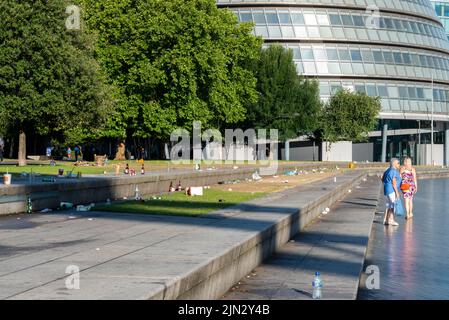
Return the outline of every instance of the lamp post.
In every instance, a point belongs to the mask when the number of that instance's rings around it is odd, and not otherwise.
[[[431,152],[430,150],[431,156],[431,165],[433,165],[433,152],[434,134],[434,82],[433,71],[432,73],[432,91],[431,95],[432,99],[431,106]]]
[[[418,145],[416,149],[417,155],[417,164],[420,165],[421,163],[420,151],[421,145],[421,129],[420,120],[416,120],[418,121]]]

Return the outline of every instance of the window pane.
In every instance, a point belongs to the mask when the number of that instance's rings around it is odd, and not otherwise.
[[[300,51],[298,47],[293,47],[295,48],[291,48],[293,52],[293,59],[300,60],[301,58],[301,56]]]
[[[411,60],[412,58],[413,65],[418,66],[420,65],[419,56],[416,54],[411,54]]]
[[[397,19],[394,19],[393,22],[394,22],[395,28],[396,30],[400,30],[401,31],[405,29],[402,24],[402,21]]]
[[[410,22],[405,20],[402,20],[403,25],[405,26],[408,32],[414,32],[416,33],[413,29]]]
[[[403,53],[402,56],[403,60],[405,64],[411,64],[411,61],[410,54],[406,53]]]
[[[276,12],[266,12],[267,23],[270,24],[279,24],[279,20]]]
[[[306,25],[316,25],[317,23],[315,15],[310,13],[305,13],[304,16]]]
[[[364,21],[362,17],[362,16],[355,15],[351,16],[353,17],[354,25],[357,26],[364,26]]]
[[[327,60],[326,53],[324,49],[315,49],[314,52],[315,60]]]
[[[317,20],[319,25],[330,25],[330,24],[329,20],[328,15],[322,14],[317,14]]]
[[[375,62],[380,63],[381,63],[385,60],[383,60],[383,56],[381,51],[373,51],[373,54]]]
[[[266,22],[265,15],[261,12],[253,12],[253,14],[254,20],[256,24],[266,24]]]
[[[295,36],[292,26],[282,26],[281,28],[282,32],[282,36],[285,38],[294,38]]]
[[[337,51],[336,49],[327,49],[327,56],[329,60],[338,60],[338,56]]]
[[[443,14],[445,17],[449,17],[449,5],[445,5],[444,7],[444,11]]]
[[[279,19],[281,24],[291,24],[291,21],[289,12],[279,12]]]
[[[243,22],[248,22],[253,21],[252,18],[251,12],[240,12],[240,21]]]
[[[389,18],[385,18],[385,23],[387,28],[390,29],[394,29],[394,27],[391,19]]]
[[[419,55],[419,58],[421,65],[427,67],[427,59],[426,61],[425,56],[421,55]]]
[[[350,57],[349,52],[347,49],[341,49],[337,50],[339,51],[340,60],[345,61],[350,61]]]
[[[376,87],[373,85],[368,85],[366,86],[367,94],[370,96],[377,96]]]
[[[329,95],[330,93],[329,88],[330,90],[328,83],[320,83],[319,88],[321,96],[322,95]]]
[[[417,97],[421,99],[422,99],[426,98],[424,96],[424,92],[423,88],[416,88],[417,90]]]
[[[395,52],[393,54],[395,63],[402,64],[403,60],[402,62],[402,57],[401,53]]]
[[[280,38],[282,36],[281,34],[281,30],[279,26],[269,26],[268,29],[270,37],[276,38]]]
[[[384,97],[388,97],[387,87],[383,85],[378,85],[377,87],[379,96]]]
[[[351,52],[351,57],[353,61],[362,61],[362,59],[361,55],[360,50],[353,50],[349,51]]]
[[[269,37],[268,32],[268,28],[265,26],[256,26],[255,28],[255,32],[257,36],[268,37]]]
[[[402,98],[407,98],[408,96],[408,91],[406,87],[399,87],[399,96]]]
[[[358,92],[362,93],[366,93],[365,90],[365,86],[363,85],[355,85],[355,91]]]
[[[314,58],[312,50],[308,48],[301,48],[301,55],[303,60],[313,60]]]
[[[391,52],[387,51],[383,52],[384,57],[385,61],[385,62],[390,63],[394,63],[393,56]]]
[[[329,17],[330,17],[330,21],[332,25],[339,25],[343,24],[341,22],[340,16],[336,14],[330,14]]]
[[[361,51],[362,57],[364,62],[373,62],[373,59],[372,52],[368,50],[363,50]]]
[[[291,16],[293,23],[293,24],[298,25],[304,25],[304,18],[302,14],[298,12],[292,12]]]
[[[352,26],[353,24],[353,23],[352,19],[350,15],[343,15],[341,16],[343,24],[343,25],[348,26]]]

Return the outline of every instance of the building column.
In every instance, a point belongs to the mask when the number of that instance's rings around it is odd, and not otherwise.
[[[290,160],[290,139],[287,139],[285,142],[285,160],[288,161]]]
[[[384,124],[382,134],[382,151],[381,162],[385,163],[386,162],[387,144],[387,135],[388,125],[386,124]]]
[[[445,135],[445,165],[448,166],[449,166],[449,126],[446,126]]]

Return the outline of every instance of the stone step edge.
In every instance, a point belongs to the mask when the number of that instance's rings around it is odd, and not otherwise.
[[[295,235],[316,219],[326,207],[330,207],[335,203],[345,197],[350,189],[356,186],[367,176],[367,172],[360,172],[351,179],[330,191],[280,220],[238,245],[231,248],[222,254],[212,258],[186,274],[168,280],[162,289],[150,293],[144,298],[157,300],[190,299],[218,299],[236,283],[260,264],[291,239]]]
[[[353,301],[357,299],[358,292],[360,285],[360,281],[362,272],[364,272],[363,268],[364,268],[366,258],[368,250],[369,240],[371,237],[373,227],[376,213],[379,209],[379,204],[381,203],[381,199],[384,197],[383,194],[383,185],[379,180],[378,187],[378,197],[376,202],[376,206],[372,211],[372,213],[369,221],[369,231],[367,236],[367,240],[364,251],[363,258],[361,261],[360,265],[358,281],[355,284],[353,297]]]

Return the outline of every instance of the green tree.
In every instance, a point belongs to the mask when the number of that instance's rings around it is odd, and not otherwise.
[[[225,124],[240,121],[245,117],[245,105],[257,100],[256,81],[251,71],[246,67],[248,62],[257,59],[262,40],[252,35],[252,25],[247,23],[239,24],[236,15],[231,11],[217,8],[215,0],[103,0],[82,0],[84,17],[91,32],[98,32],[99,40],[97,51],[102,67],[108,74],[111,83],[120,89],[119,117],[110,120],[107,134],[122,137],[155,138],[166,139],[174,128],[181,127],[191,129],[193,120],[202,121],[203,128],[213,127],[220,128]]]
[[[278,129],[280,138],[283,139],[295,138],[302,134],[306,134],[314,131],[318,124],[318,116],[321,106],[319,95],[318,81],[306,79],[297,74],[296,66],[293,60],[293,53],[291,49],[287,49],[279,45],[272,45],[267,48],[261,50],[260,60],[252,64],[252,68],[257,79],[257,89],[259,93],[259,98],[257,103],[250,104],[247,108],[247,118],[245,122],[245,127],[273,129]]]
[[[377,122],[377,118],[381,109],[380,97],[372,97],[363,93],[355,92],[351,92],[348,90],[340,90],[334,94],[324,106],[322,110],[320,128],[322,139],[331,143],[344,140],[351,141],[362,141],[367,140],[369,132],[374,129]]]
[[[105,83],[99,67],[94,58],[94,38],[80,31],[66,29],[67,18],[66,7],[72,2],[61,0],[31,0],[25,1],[3,0],[0,5],[0,118],[3,126],[20,133],[19,144],[19,165],[26,164],[26,133],[44,135],[63,140],[66,135],[74,131],[80,133],[93,134],[100,129],[105,116],[112,107],[111,92]]]

